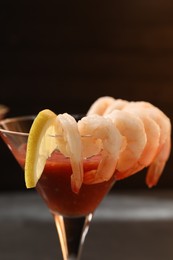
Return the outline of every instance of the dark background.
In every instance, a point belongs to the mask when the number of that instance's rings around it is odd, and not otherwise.
[[[173,0],[143,0],[101,1],[92,0],[37,1],[1,0],[0,7],[0,102],[10,107],[8,116],[12,116],[38,113],[42,108],[49,108],[56,112],[85,113],[93,101],[100,96],[108,95],[118,98],[130,100],[144,100],[152,103],[164,111],[172,120],[173,100]],[[4,144],[0,140],[0,163],[1,175],[0,191],[24,189],[23,173]],[[144,181],[145,177],[145,171],[116,184],[117,189],[136,188],[146,188]],[[173,160],[171,156],[164,173],[156,189],[165,188],[173,188],[173,177],[172,168]]]

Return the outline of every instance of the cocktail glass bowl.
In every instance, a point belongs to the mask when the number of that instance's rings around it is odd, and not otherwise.
[[[54,218],[61,246],[63,258],[65,260],[77,260],[81,259],[81,252],[85,239],[94,211],[111,188],[114,183],[114,176],[109,181],[91,185],[83,184],[80,190],[77,194],[72,191],[71,186],[71,180],[70,182],[72,171],[70,161],[70,159],[66,157],[57,150],[56,150],[47,161],[43,173],[36,186],[36,189],[43,199]],[[35,116],[22,116],[24,117],[8,118],[0,121],[0,135],[20,165],[24,170],[27,143],[29,132]],[[84,158],[83,161],[84,172],[90,170],[96,169],[100,160],[100,156],[96,155],[89,158]],[[50,136],[50,140],[62,137],[60,136]],[[89,141],[90,136],[84,136],[80,138],[88,138],[87,141]]]

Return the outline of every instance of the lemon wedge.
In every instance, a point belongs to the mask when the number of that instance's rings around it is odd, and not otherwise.
[[[46,163],[46,161],[51,154],[56,148],[57,145],[55,139],[55,138],[51,137],[56,134],[55,128],[56,130],[56,119],[57,115],[49,109],[45,109],[40,112],[39,113],[36,117],[31,127],[29,134],[27,145],[26,157],[25,166],[25,180],[26,186],[27,188],[31,188],[35,187],[44,169],[44,167]]]

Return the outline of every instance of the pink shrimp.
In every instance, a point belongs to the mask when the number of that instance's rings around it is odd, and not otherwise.
[[[105,111],[104,110],[104,115],[108,114],[115,110],[116,109],[121,110],[126,107],[126,104],[127,106],[129,102],[125,100],[121,99],[115,99],[114,102],[113,102],[110,104],[109,105]]]
[[[76,193],[78,193],[82,184],[83,180],[83,174],[82,155],[82,151],[81,138],[78,130],[77,123],[73,117],[66,113],[62,114],[57,115],[56,133],[58,133],[57,139],[57,146],[60,151],[61,152],[66,156],[70,158],[72,170],[71,181],[72,190]]]
[[[97,113],[107,118],[111,118],[116,126],[120,131],[121,134],[126,138],[127,142],[126,149],[121,153],[116,168],[120,172],[116,174],[117,179],[121,179],[133,174],[139,171],[145,167],[149,167],[146,178],[146,182],[149,187],[156,185],[159,179],[167,161],[169,157],[171,148],[171,123],[169,118],[159,109],[148,102],[129,102],[125,100],[119,99],[112,99],[109,97],[109,103],[106,97],[102,97],[95,102],[91,107],[88,113],[90,114]],[[136,125],[132,126],[135,121],[131,119],[132,115],[139,119],[143,124],[144,130],[143,134],[141,131],[141,140],[145,141],[145,145],[141,146],[139,153],[137,152],[139,148],[137,141],[136,131],[135,129]],[[129,114],[123,115],[122,111],[129,112]],[[135,150],[136,145],[136,152],[135,157],[133,153]],[[133,142],[133,147],[128,145],[132,145]],[[145,139],[144,136],[144,131],[145,133]],[[128,150],[132,148],[132,150]]]
[[[116,175],[116,179],[120,180],[127,177],[132,174],[131,173],[131,169],[135,166],[142,154],[144,150],[147,141],[146,136],[146,135],[143,123],[141,119],[133,114],[126,111],[123,111],[115,110],[112,113],[105,115],[106,118],[110,118],[112,121],[115,127],[119,130],[121,134],[126,140],[126,145],[125,149],[121,152],[116,168],[117,170]]]
[[[114,103],[115,99],[113,97],[107,96],[103,96],[105,97],[101,97],[96,100],[91,106],[88,111],[87,114],[88,115],[94,114],[103,115],[107,108],[113,103]]]
[[[158,150],[160,137],[160,129],[157,123],[151,118],[148,115],[145,111],[145,109],[130,107],[127,105],[124,109],[124,111],[128,110],[127,111],[136,115],[141,119],[144,125],[145,133],[146,133],[147,141],[144,149],[136,164],[129,170],[129,175],[131,175],[141,170],[145,167],[149,166],[152,162]]]
[[[86,150],[89,151],[90,149],[90,156],[94,154],[96,150],[99,151],[95,147],[92,153],[93,142],[91,140],[95,140],[98,146],[100,151],[101,159],[97,170],[93,170],[85,173],[84,179],[84,183],[89,184],[97,183],[107,181],[111,178],[115,171],[116,166],[119,155],[123,146],[123,142],[124,140],[118,130],[114,126],[110,119],[97,115],[93,115],[82,118],[78,123],[79,131],[81,135],[89,135],[93,138],[86,144],[91,148]]]
[[[160,133],[159,146],[156,155],[150,165],[147,174],[146,178],[146,182],[149,187],[156,185],[162,173],[170,154],[171,146],[171,123],[169,118],[158,108],[147,102],[132,102],[129,106],[133,107],[135,106],[138,110],[140,107],[145,110],[149,117],[153,119],[158,125],[160,129]]]

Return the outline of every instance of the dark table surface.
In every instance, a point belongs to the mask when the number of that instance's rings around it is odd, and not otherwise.
[[[173,260],[173,191],[151,191],[136,191],[116,192],[107,196],[96,211],[88,233],[81,260],[106,260]],[[1,193],[0,198],[0,260],[47,260],[62,259],[60,249],[59,242],[52,216],[49,212],[39,196],[34,192],[26,191],[28,192],[8,193]]]

